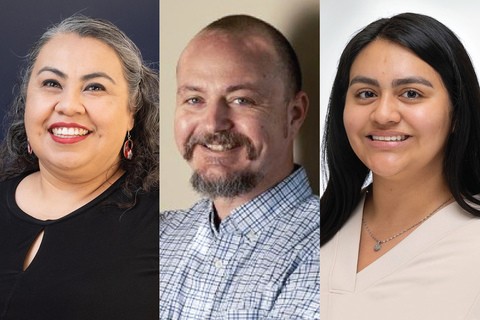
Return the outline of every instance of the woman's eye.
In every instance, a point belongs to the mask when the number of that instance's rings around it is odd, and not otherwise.
[[[61,86],[58,81],[54,80],[46,80],[42,82],[42,85],[45,87],[57,88],[61,88]]]
[[[408,99],[414,99],[419,98],[422,96],[417,91],[413,90],[407,90],[401,95],[404,97]]]
[[[104,91],[105,89],[105,87],[103,85],[99,84],[91,84],[87,86],[85,90],[88,91]]]
[[[368,99],[376,97],[376,95],[373,91],[367,90],[365,90],[358,93],[357,96],[362,99]]]

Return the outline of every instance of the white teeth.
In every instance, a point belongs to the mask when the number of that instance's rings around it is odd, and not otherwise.
[[[402,141],[406,140],[406,136],[402,135],[394,136],[375,136],[373,135],[371,136],[372,140],[377,141]]]
[[[80,128],[64,127],[56,127],[58,128],[54,128],[51,130],[54,135],[57,136],[83,136],[88,134],[89,132],[88,130]]]
[[[220,144],[222,145],[216,144],[206,144],[205,146],[209,149],[213,151],[226,151],[232,149],[232,145],[230,144]]]

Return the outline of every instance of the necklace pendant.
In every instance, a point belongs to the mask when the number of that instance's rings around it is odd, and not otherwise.
[[[379,251],[382,247],[381,246],[381,242],[379,241],[377,241],[373,248],[375,252]]]

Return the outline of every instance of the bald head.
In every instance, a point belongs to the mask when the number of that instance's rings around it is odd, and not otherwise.
[[[235,198],[250,199],[282,180],[293,170],[293,143],[306,114],[309,99],[300,88],[300,77],[298,63],[291,47],[280,33],[267,24],[257,19],[245,16],[224,17],[204,29],[191,40],[181,55],[177,68],[177,104],[175,116],[175,138],[178,147],[199,178],[191,180],[195,189],[212,198]]]
[[[230,72],[238,73],[240,70],[234,67],[239,65],[241,70],[248,70],[253,75],[258,72],[264,78],[268,78],[270,82],[275,79],[282,82],[285,88],[290,87],[285,85],[287,81],[283,65],[278,56],[269,39],[256,35],[251,35],[247,37],[236,34],[231,34],[220,31],[209,31],[200,33],[191,40],[180,57],[177,68],[177,76],[180,76],[180,71],[189,68],[189,73],[192,72],[192,65],[199,63],[198,69],[205,69],[214,74],[216,69],[220,66],[221,62],[220,60],[232,62]],[[285,92],[290,91],[286,89]]]
[[[284,82],[288,98],[295,96],[302,88],[302,76],[298,59],[291,45],[285,37],[275,28],[269,24],[261,20],[251,16],[245,15],[230,15],[222,18],[213,22],[200,31],[189,44],[185,51],[200,41],[210,37],[219,39],[231,44],[234,43],[251,52],[261,52],[266,55],[270,55],[269,59],[275,63],[278,70],[276,72]]]

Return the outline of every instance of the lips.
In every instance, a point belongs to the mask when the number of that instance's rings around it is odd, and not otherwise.
[[[185,160],[189,161],[192,159],[195,146],[201,146],[213,152],[227,152],[241,147],[245,147],[247,152],[247,160],[254,160],[258,157],[258,153],[251,140],[246,136],[240,133],[232,131],[220,131],[220,132],[200,134],[190,136],[186,143],[184,145],[184,151],[183,156]]]
[[[405,141],[408,137],[407,135],[394,135],[390,136],[376,135],[369,135],[368,137],[373,141],[395,142]]]
[[[228,151],[234,148],[236,146],[233,144],[204,144],[205,147],[212,151],[221,152]]]
[[[55,123],[50,126],[48,130],[51,135],[52,139],[56,142],[62,144],[73,144],[81,141],[87,138],[91,131],[84,127],[78,124],[74,123]]]
[[[75,128],[71,127],[56,127],[49,130],[54,136],[58,137],[67,138],[71,137],[84,136],[90,133],[89,132],[89,131],[85,129],[76,127]]]

